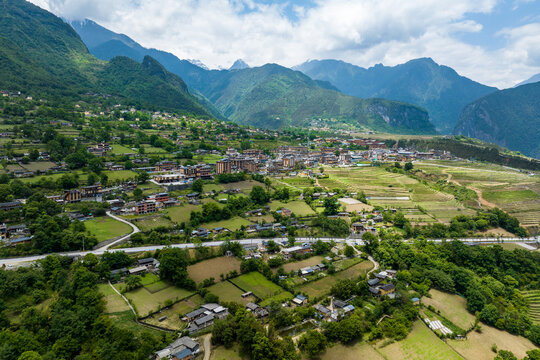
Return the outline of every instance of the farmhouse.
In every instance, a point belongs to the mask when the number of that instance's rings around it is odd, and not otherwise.
[[[174,342],[165,348],[161,350],[154,353],[153,359],[157,360],[166,358],[169,359],[171,358],[184,360],[185,359],[191,359],[199,353],[200,347],[199,343],[189,337],[185,336],[178,339]]]
[[[212,303],[207,304],[203,305],[197,310],[191,312],[185,315],[186,316],[182,319],[191,322],[186,330],[192,333],[199,331],[213,325],[215,319],[223,319],[229,315],[228,309],[218,304]]]
[[[297,306],[301,306],[305,304],[307,304],[307,297],[306,297],[302,295],[298,295],[291,301]]]
[[[302,255],[311,252],[311,247],[308,245],[304,246],[295,246],[288,248],[286,248],[282,249],[281,253],[282,253],[284,259],[287,260],[289,259],[296,254]]]

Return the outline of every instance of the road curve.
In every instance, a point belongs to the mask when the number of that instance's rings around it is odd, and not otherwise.
[[[134,253],[152,251],[169,247],[174,248],[193,248],[199,245],[194,243],[182,243],[184,244],[161,245],[146,246],[140,247],[112,249],[108,250],[108,246],[99,249],[86,251],[77,251],[57,253],[57,255],[75,257],[79,257],[91,253],[97,255],[101,255],[107,251],[113,252],[122,251],[129,253]],[[468,243],[502,243],[506,242],[515,243],[533,243],[540,242],[540,236],[535,237],[525,238],[514,237],[510,238],[464,238],[456,240]],[[51,254],[44,254],[31,256],[14,258],[0,259],[0,266],[10,266],[22,264],[28,262],[33,262],[42,259]],[[360,245],[363,245],[363,241],[358,239],[344,238],[331,238],[327,237],[323,238],[304,237],[295,239],[300,242],[314,242],[320,240],[327,242],[331,241],[340,242],[345,242],[353,240]],[[263,242],[272,240],[278,242],[287,241],[287,238],[280,238],[266,239],[258,238],[256,239],[249,239],[231,240],[242,245],[255,244],[259,244]],[[221,245],[226,241],[211,241],[207,242],[203,242],[202,245],[213,247]],[[430,239],[429,241],[440,243],[444,241],[451,241],[454,239]],[[133,233],[126,236],[130,237]]]
[[[110,217],[116,220],[124,223],[129,225],[132,229],[132,232],[118,239],[113,242],[102,247],[97,248],[96,250],[106,250],[111,247],[116,245],[131,237],[134,234],[140,232],[140,230],[137,226],[130,222],[114,215],[109,211],[105,213]]]

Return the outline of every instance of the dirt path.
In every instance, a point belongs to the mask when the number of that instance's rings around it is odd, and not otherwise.
[[[448,176],[447,181],[451,182],[459,186],[463,186],[472,190],[477,194],[478,198],[477,202],[480,208],[486,207],[489,208],[494,208],[498,206],[486,200],[483,196],[482,191],[476,188],[469,185],[470,186],[465,186],[460,183],[456,180],[454,180],[452,174],[448,173],[446,169],[445,169],[441,171],[442,173]]]
[[[202,360],[209,360],[211,355],[211,334],[208,334],[203,337],[204,356],[204,359]]]
[[[135,316],[136,319],[137,317],[137,315],[133,307],[127,298],[122,294],[114,287],[110,281],[108,282],[111,288],[119,295],[123,298],[123,299],[128,305]]]
[[[368,260],[371,261],[374,265],[373,269],[372,269],[366,273],[366,277],[369,278],[369,274],[379,269],[379,263],[374,260],[372,256],[368,256]]]

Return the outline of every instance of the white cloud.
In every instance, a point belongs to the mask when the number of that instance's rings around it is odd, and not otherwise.
[[[293,6],[297,18],[293,22],[284,13],[283,5],[266,5],[249,0],[31,0],[39,5],[70,19],[90,18],[114,31],[124,33],[145,46],[169,51],[182,58],[199,59],[210,67],[228,66],[240,57],[251,65],[261,65],[268,62],[275,62],[287,66],[297,65],[309,58],[337,58],[363,66],[369,66],[380,62],[393,65],[418,57],[429,56],[438,62],[452,67],[462,74],[484,83],[501,87],[508,87],[540,70],[540,53],[534,45],[540,43],[538,37],[540,24],[501,32],[508,44],[504,49],[493,51],[468,44],[458,38],[459,34],[480,32],[483,26],[467,17],[470,13],[491,13],[498,0],[404,0],[316,0],[313,8]]]

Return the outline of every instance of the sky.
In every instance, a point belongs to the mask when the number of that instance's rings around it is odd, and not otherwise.
[[[338,59],[366,68],[380,63],[391,66],[421,57],[430,57],[440,64],[450,66],[462,75],[487,85],[508,88],[540,72],[540,0],[248,0],[30,0],[35,4],[69,20],[81,20],[88,18],[113,31],[126,34],[143,46],[168,51],[183,59],[198,59],[211,68],[228,68],[239,57],[252,67],[274,62],[290,68],[310,59]]]

